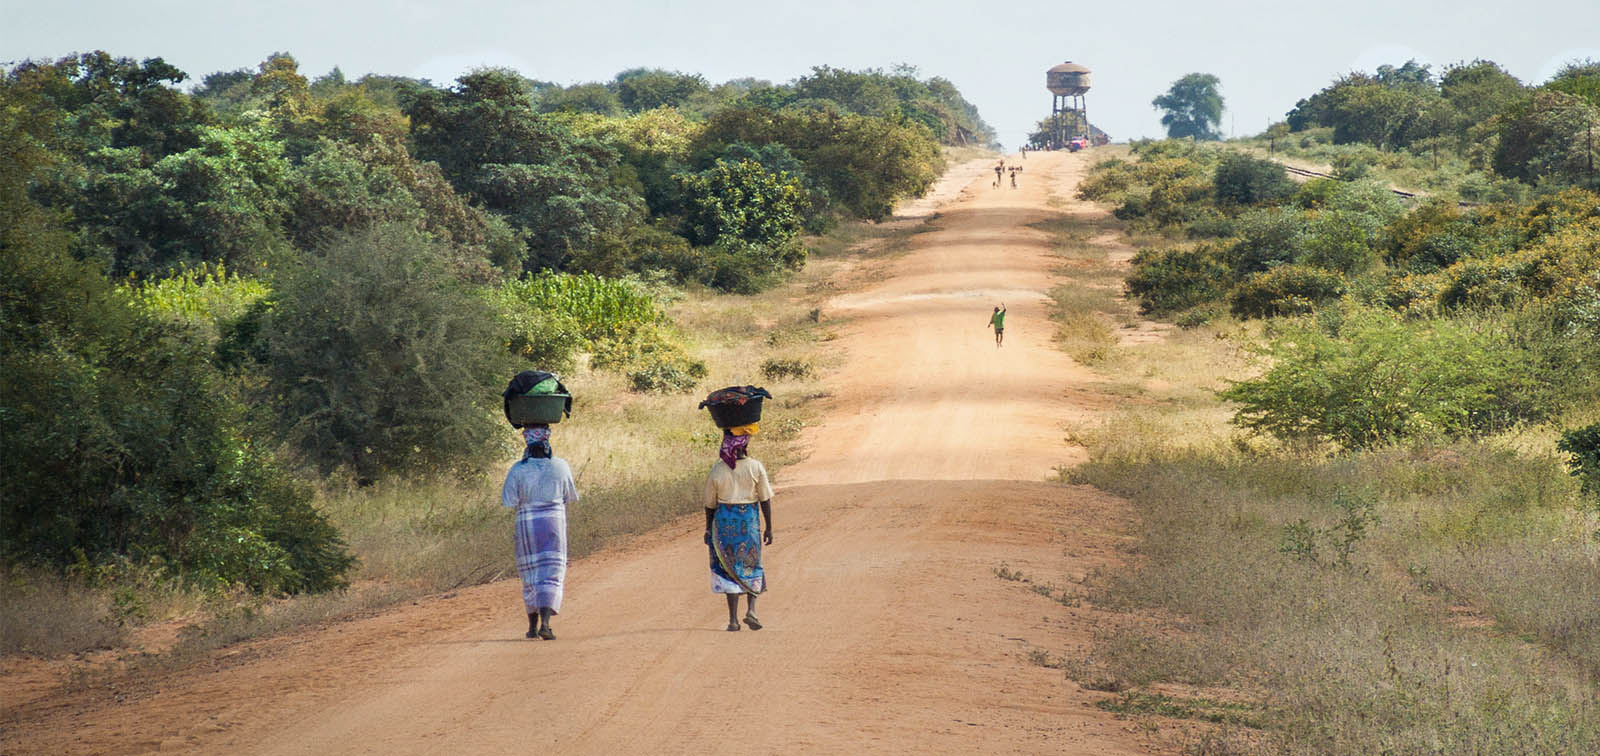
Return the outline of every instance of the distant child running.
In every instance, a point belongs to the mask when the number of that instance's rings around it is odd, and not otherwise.
[[[995,335],[997,349],[1003,345],[1003,340],[1004,322],[1006,314],[1006,310],[1003,303],[995,308],[988,326],[993,328]]]

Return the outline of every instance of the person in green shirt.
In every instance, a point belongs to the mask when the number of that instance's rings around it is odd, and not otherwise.
[[[1006,310],[1003,303],[995,308],[987,327],[992,327],[995,333],[996,343],[997,348],[1003,345],[1003,333]]]

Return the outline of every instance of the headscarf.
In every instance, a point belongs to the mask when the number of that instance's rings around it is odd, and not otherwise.
[[[750,439],[750,435],[736,435],[725,432],[719,454],[720,458],[731,468],[736,468],[737,460],[746,447]]]
[[[534,457],[547,458],[552,455],[552,450],[549,442],[550,430],[548,426],[536,426],[523,427],[523,434],[526,445],[526,449],[523,459]]]

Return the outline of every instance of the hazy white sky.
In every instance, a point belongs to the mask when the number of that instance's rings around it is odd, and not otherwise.
[[[1087,105],[1090,118],[1118,140],[1163,134],[1151,100],[1186,72],[1217,74],[1227,106],[1221,131],[1241,135],[1257,132],[1341,73],[1415,58],[1436,66],[1479,58],[1494,60],[1527,83],[1543,81],[1568,59],[1600,57],[1600,0],[1345,0],[1312,4],[1283,0],[1218,0],[1185,3],[1137,0],[1091,2],[904,0],[883,2],[831,0],[592,0],[581,2],[542,0],[278,0],[266,3],[213,0],[0,0],[0,61],[53,57],[97,49],[135,58],[160,56],[197,78],[214,71],[253,67],[273,51],[290,51],[312,77],[338,66],[351,78],[368,72],[420,76],[445,84],[480,64],[510,66],[531,77],[565,83],[608,79],[622,69],[644,66],[699,73],[716,82],[748,75],[785,83],[820,65],[857,69],[907,63],[954,82],[1012,148],[1051,107],[1043,71],[1065,59],[1088,65],[1094,78]]]

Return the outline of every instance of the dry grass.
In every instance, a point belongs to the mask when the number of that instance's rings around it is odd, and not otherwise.
[[[23,653],[46,656],[96,649],[116,647],[124,641],[126,634],[121,622],[115,619],[110,597],[106,592],[89,590],[79,583],[65,580],[50,574],[27,572],[8,572],[0,583],[0,605],[5,609],[0,614],[0,653],[10,654]]]
[[[1600,544],[1591,536],[1600,522],[1582,502],[1551,450],[1549,429],[1522,429],[1501,438],[1440,448],[1394,449],[1336,456],[1298,452],[1236,437],[1212,391],[1253,369],[1239,345],[1256,337],[1234,322],[1169,333],[1163,342],[1127,348],[1117,371],[1142,377],[1142,404],[1071,435],[1090,451],[1090,463],[1062,472],[1065,480],[1095,485],[1133,500],[1144,524],[1131,569],[1091,578],[1090,601],[1103,608],[1140,609],[1168,619],[1107,629],[1088,658],[1068,665],[1069,675],[1087,688],[1135,691],[1116,705],[1160,715],[1170,703],[1147,697],[1143,687],[1166,682],[1257,691],[1265,705],[1245,723],[1225,721],[1193,751],[1207,753],[1600,753]],[[1349,511],[1337,504],[1355,498],[1372,503],[1374,516],[1355,532],[1340,528]],[[1341,544],[1348,548],[1348,566],[1335,557]]]

